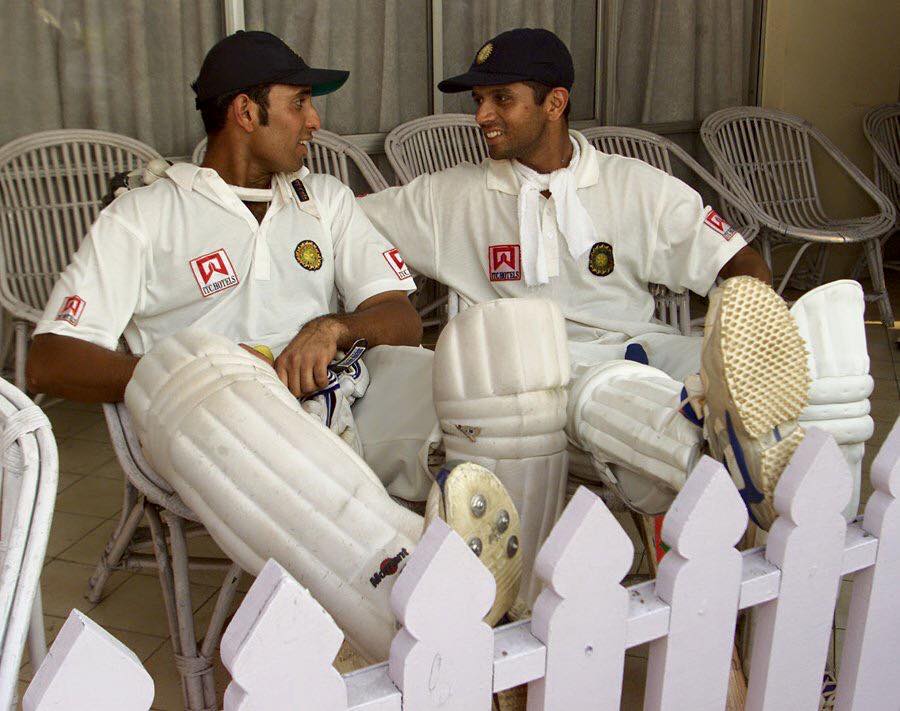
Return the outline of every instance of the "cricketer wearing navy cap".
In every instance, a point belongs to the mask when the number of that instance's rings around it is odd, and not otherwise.
[[[446,94],[470,90],[478,107],[476,118],[483,131],[491,158],[496,159],[516,158],[539,172],[549,172],[567,164],[573,152],[568,136],[569,94],[574,82],[574,67],[571,55],[565,44],[553,33],[545,29],[521,28],[505,32],[491,39],[480,48],[467,72],[441,81],[437,87]]]

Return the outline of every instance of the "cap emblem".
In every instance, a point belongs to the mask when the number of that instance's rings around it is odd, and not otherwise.
[[[493,51],[493,45],[491,42],[487,42],[478,52],[475,59],[476,64],[480,65],[487,61],[491,55]]]

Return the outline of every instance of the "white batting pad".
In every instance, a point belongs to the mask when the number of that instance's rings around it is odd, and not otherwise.
[[[279,562],[324,606],[362,653],[374,660],[386,658],[396,625],[388,601],[395,574],[421,534],[422,519],[392,501],[375,475],[348,445],[305,412],[278,379],[273,369],[225,338],[189,329],[164,340],[140,360],[124,397],[137,427],[148,460],[200,518],[220,547],[246,570],[256,575],[270,557]]]
[[[809,405],[800,413],[799,420],[804,427],[814,426],[824,430],[833,436],[844,454],[854,478],[854,492],[845,514],[849,518],[855,517],[858,506],[864,444],[874,433],[874,422],[869,414],[870,409],[869,398],[875,383],[870,374],[864,320],[865,301],[862,287],[853,280],[840,280],[820,286],[801,296],[790,309],[809,351],[808,364],[812,380],[809,391]]]
[[[568,418],[568,430],[578,446],[589,452],[600,477],[617,491],[627,504],[644,513],[656,514],[666,510],[698,459],[702,442],[702,431],[678,412],[682,385],[659,369],[631,361],[619,360],[597,365],[585,371],[572,387]]]
[[[471,306],[449,322],[441,334],[436,347],[434,362],[434,402],[441,426],[447,460],[473,461],[492,470],[506,487],[521,517],[522,597],[530,605],[539,591],[537,582],[530,580],[534,556],[558,517],[563,505],[568,454],[564,429],[569,367],[564,320],[556,304],[542,299],[504,299]]]

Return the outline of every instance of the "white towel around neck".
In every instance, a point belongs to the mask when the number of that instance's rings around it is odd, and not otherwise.
[[[575,260],[591,248],[597,240],[597,231],[587,211],[578,197],[575,171],[580,159],[580,147],[576,140],[570,137],[573,147],[573,154],[568,166],[546,174],[541,174],[513,159],[513,166],[519,178],[520,186],[518,201],[519,233],[521,250],[522,268],[526,285],[531,286],[548,283],[549,277],[540,225],[540,192],[549,190],[555,201],[557,225],[560,233],[565,237],[569,252]]]

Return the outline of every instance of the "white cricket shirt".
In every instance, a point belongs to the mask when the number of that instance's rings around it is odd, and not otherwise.
[[[467,304],[478,303],[503,297],[539,296],[557,302],[566,320],[570,339],[591,342],[611,332],[631,337],[654,331],[672,331],[669,327],[653,321],[654,303],[647,284],[660,283],[681,294],[686,288],[705,296],[721,268],[747,243],[710,208],[705,208],[698,193],[679,180],[639,160],[598,152],[579,132],[571,132],[581,148],[581,159],[575,170],[577,194],[597,228],[598,240],[589,250],[573,259],[557,228],[554,198],[541,199],[541,236],[550,279],[548,284],[527,287],[522,277],[517,210],[519,182],[511,161],[487,159],[478,166],[466,163],[435,174],[420,176],[404,187],[392,188],[362,198],[359,202],[377,229],[400,249],[412,269],[454,289]]]
[[[167,178],[121,196],[102,212],[54,288],[36,333],[52,333],[79,338],[113,350],[122,334],[133,354],[143,354],[160,339],[191,325],[228,337],[234,341],[268,345],[277,356],[308,320],[337,310],[339,297],[345,311],[354,311],[362,301],[384,291],[414,291],[414,284],[398,251],[378,234],[357,204],[351,190],[333,176],[301,173],[273,176],[273,198],[261,224],[214,170],[180,162],[167,170]]]

